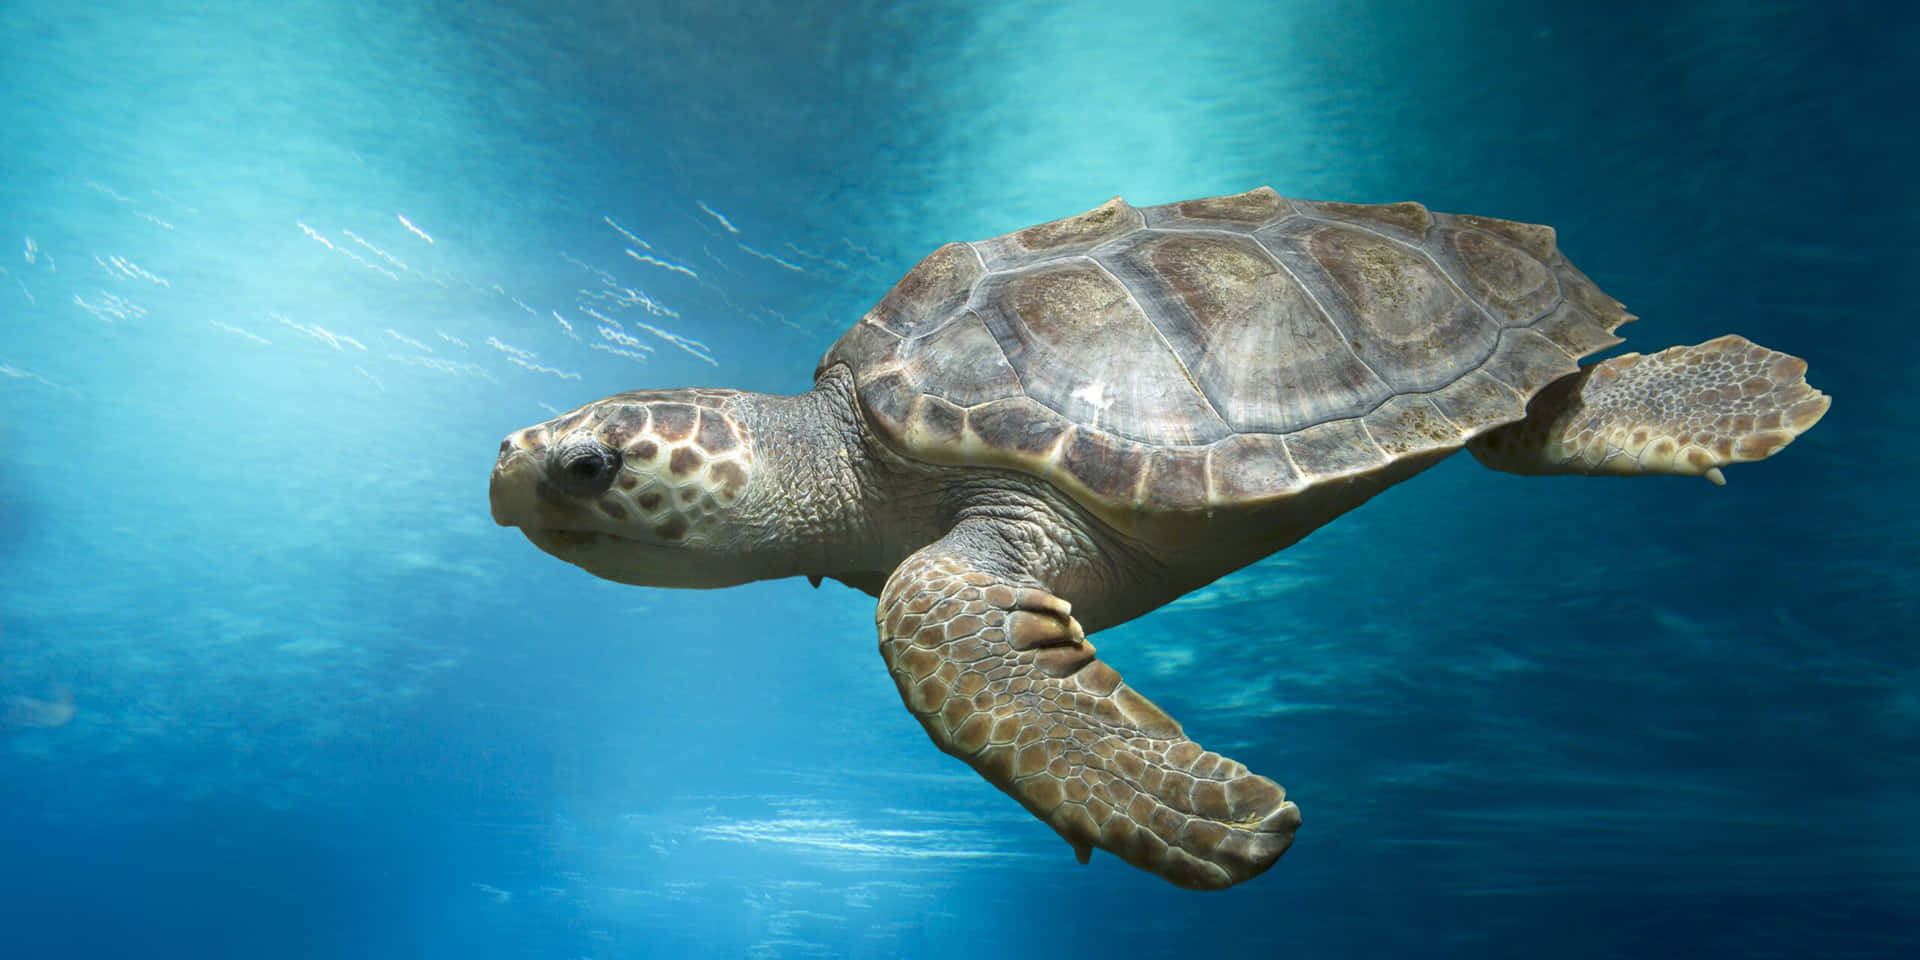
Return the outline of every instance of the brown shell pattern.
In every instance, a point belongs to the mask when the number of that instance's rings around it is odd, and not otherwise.
[[[1264,187],[1242,194],[1137,209],[1116,198],[1090,212],[992,239],[942,246],[913,269],[827,353],[820,366],[849,365],[870,427],[898,453],[928,462],[1004,466],[1043,477],[1108,517],[1258,504],[1416,456],[1454,450],[1476,434],[1523,417],[1528,400],[1547,383],[1576,370],[1576,359],[1619,341],[1612,330],[1632,317],[1559,254],[1551,228],[1489,218],[1436,214],[1415,203],[1367,205],[1289,200]]]

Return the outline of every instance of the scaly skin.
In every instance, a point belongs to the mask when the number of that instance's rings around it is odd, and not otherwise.
[[[1096,845],[1181,887],[1217,890],[1264,872],[1288,847],[1301,817],[1278,784],[1188,740],[1180,725],[1098,660],[1066,602],[1004,567],[1008,551],[988,522],[962,523],[941,540],[914,554],[891,576],[882,594],[877,615],[881,652],[907,706],[941,749],[962,759],[1065,837],[1083,863]]]
[[[1527,418],[1491,431],[1469,442],[1469,450],[1488,467],[1521,474],[1651,474],[1702,475],[1718,486],[1725,483],[1720,467],[1770,457],[1819,421],[1831,405],[1828,397],[1805,382],[1806,361],[1756,344],[1736,335],[1727,335],[1698,345],[1673,347],[1651,355],[1628,353],[1585,368],[1546,387],[1531,402]]]

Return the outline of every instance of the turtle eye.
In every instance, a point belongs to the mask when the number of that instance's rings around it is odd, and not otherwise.
[[[583,498],[597,496],[609,489],[621,468],[621,457],[617,451],[593,438],[588,437],[570,440],[556,449],[549,463],[549,470],[552,482],[570,496]]]

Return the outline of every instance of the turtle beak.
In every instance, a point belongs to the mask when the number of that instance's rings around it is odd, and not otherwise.
[[[522,526],[537,521],[540,516],[538,490],[546,443],[545,431],[535,427],[516,432],[505,439],[491,474],[489,492],[492,516],[498,525],[510,527]]]

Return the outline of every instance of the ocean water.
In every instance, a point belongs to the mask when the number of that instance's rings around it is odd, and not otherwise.
[[[0,894],[3,957],[1893,957],[1920,948],[1920,578],[1916,578],[1920,258],[1915,112],[1920,16],[1906,3],[871,2],[82,4],[16,0],[0,5]],[[1081,867],[1054,834],[925,740],[876,657],[868,597],[795,579],[708,593],[617,587],[553,560],[489,520],[485,478],[502,434],[623,388],[698,385],[799,392],[823,349],[928,250],[1081,211],[1117,194],[1146,205],[1266,185],[1293,197],[1393,201],[1554,224],[1573,261],[1639,315],[1627,348],[1651,350],[1734,331],[1805,357],[1833,412],[1774,461],[1728,470],[1729,482],[1510,477],[1453,459],[1272,558],[1100,638],[1101,653],[1208,745],[1282,781],[1305,815],[1295,846],[1269,874],[1220,894],[1181,892],[1102,853]]]

